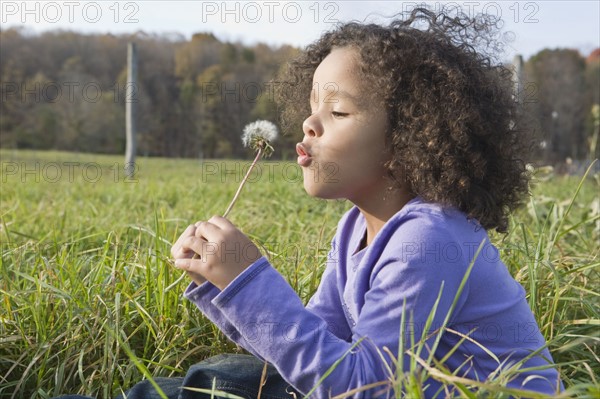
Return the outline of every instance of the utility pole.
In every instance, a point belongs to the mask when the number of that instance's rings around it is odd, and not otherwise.
[[[516,54],[513,59],[513,84],[514,96],[515,100],[521,103],[522,97],[522,86],[521,88],[523,77],[523,58],[520,54]]]
[[[137,51],[135,43],[129,42],[128,49],[127,81],[125,89],[126,117],[126,137],[125,170],[125,174],[126,178],[133,178],[136,170],[135,166],[136,146],[137,111],[136,107],[137,103],[135,96],[138,91],[135,89],[138,87],[137,80]]]

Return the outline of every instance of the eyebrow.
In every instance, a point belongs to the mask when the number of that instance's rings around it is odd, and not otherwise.
[[[347,98],[351,100],[356,101],[358,100],[355,96],[344,90],[339,90],[333,93],[335,94],[332,95],[338,95],[338,96]]]
[[[359,99],[345,90],[338,90],[340,89],[333,90],[321,89],[323,90],[318,89],[319,91],[323,91],[325,94],[326,98],[339,97],[345,98],[350,100],[356,103],[359,103]],[[310,98],[311,102],[314,97],[315,93],[315,89],[313,88],[310,93]]]

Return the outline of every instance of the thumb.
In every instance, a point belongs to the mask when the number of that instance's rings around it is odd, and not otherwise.
[[[193,260],[188,258],[186,259],[176,259],[174,263],[174,266],[177,268],[185,270],[190,270],[191,266],[191,261]]]

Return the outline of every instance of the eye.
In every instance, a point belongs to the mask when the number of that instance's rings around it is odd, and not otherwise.
[[[338,118],[342,118],[349,115],[348,114],[348,113],[339,112],[335,111],[332,111],[331,113],[333,117]]]

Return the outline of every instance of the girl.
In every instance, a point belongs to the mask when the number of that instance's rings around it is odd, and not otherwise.
[[[490,35],[491,22],[462,16],[451,18],[417,8],[406,18],[384,26],[348,23],[322,36],[290,65],[283,78],[296,86],[280,92],[287,123],[304,113],[303,140],[296,147],[307,193],[318,198],[347,199],[354,205],[340,220],[319,288],[306,307],[287,282],[239,229],[226,219],[217,216],[188,227],[172,247],[176,267],[186,270],[193,281],[184,294],[229,337],[254,355],[214,357],[192,368],[185,379],[158,380],[170,398],[193,398],[201,394],[181,387],[211,388],[214,377],[217,389],[252,398],[281,398],[302,397],[326,398],[344,394],[365,399],[394,397],[391,386],[396,374],[410,373],[426,398],[458,395],[454,388],[420,372],[434,362],[461,378],[484,382],[500,375],[511,388],[554,394],[563,386],[521,287],[509,274],[485,230],[507,231],[509,213],[529,190],[521,153],[522,138],[509,70],[473,49]],[[151,397],[152,386],[147,381],[135,387],[127,397]],[[320,173],[325,165],[335,165],[336,175],[325,180]],[[265,385],[260,387],[264,361],[269,363]],[[506,371],[516,365],[524,371]]]
[[[485,229],[507,230],[508,214],[529,190],[523,161],[519,158],[522,140],[512,89],[511,72],[474,50],[475,45],[491,35],[492,22],[442,16],[417,8],[406,21],[395,21],[388,27],[350,23],[324,35],[291,65],[285,79],[299,85],[282,93],[288,122],[298,111],[309,113],[302,125],[305,138],[297,145],[298,161],[304,172],[304,187],[311,196],[330,199],[345,198],[355,205],[341,218],[319,289],[306,307],[282,277],[244,234],[227,220],[217,216],[188,228],[172,248],[177,267],[187,270],[193,280],[185,295],[235,342],[274,366],[286,382],[299,392],[321,398],[352,392],[355,397],[375,398],[393,396],[389,386],[395,372],[409,371],[412,361],[423,365],[430,355],[459,377],[483,381],[516,364],[530,371],[504,375],[509,387],[553,394],[561,389],[560,380],[520,285],[509,274],[488,237]],[[426,397],[446,397],[455,393],[431,377],[421,383]],[[335,165],[336,175],[328,180],[319,174],[325,164]],[[389,354],[402,357],[395,371]],[[420,353],[412,344],[423,337]],[[299,106],[309,100],[310,110]],[[424,23],[424,30],[412,27]],[[190,259],[195,252],[201,259]]]

